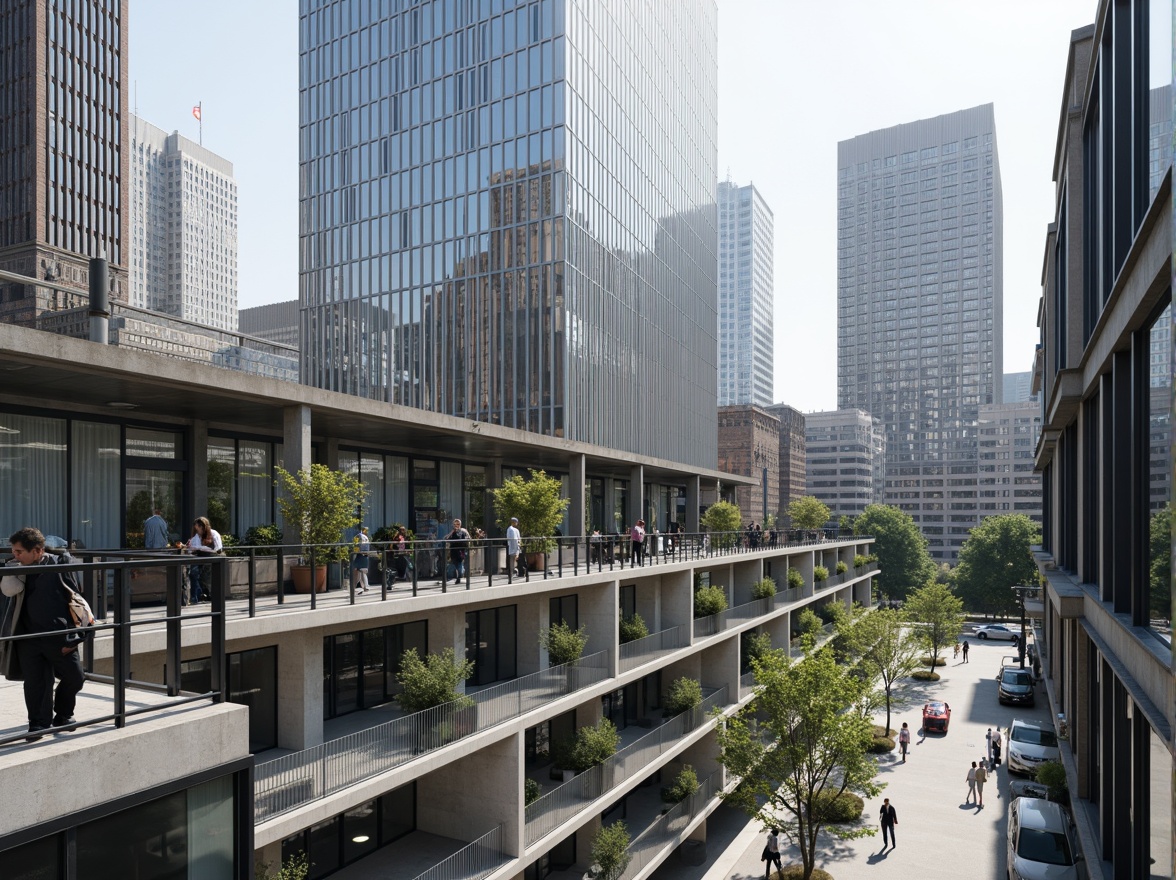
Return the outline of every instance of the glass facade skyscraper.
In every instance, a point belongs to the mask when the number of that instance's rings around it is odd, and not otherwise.
[[[475,0],[302,0],[300,27],[300,285],[302,380],[310,385],[706,467],[716,461],[716,251],[717,11],[713,1]]]
[[[754,184],[738,186],[727,180],[718,184],[719,232],[719,320],[718,339],[719,361],[718,406],[740,405],[771,406],[773,402],[774,360],[773,214]]]
[[[929,539],[931,555],[938,561],[953,561],[970,529],[977,525],[977,430],[980,405],[1000,402],[1002,375],[1002,198],[993,106],[989,104],[858,136],[838,144],[838,403],[840,409],[862,409],[882,421],[886,443],[885,500],[908,511]]]

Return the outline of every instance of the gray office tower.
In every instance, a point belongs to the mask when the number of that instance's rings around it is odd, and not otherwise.
[[[976,430],[980,405],[1000,402],[1002,371],[1002,197],[992,104],[865,134],[838,144],[838,404],[840,409],[863,409],[882,421],[886,440],[886,500],[908,510],[930,540],[932,556],[938,561],[953,561],[969,530],[978,523],[976,492],[978,466]]]
[[[300,286],[303,383],[462,417],[713,468],[716,458],[716,257],[717,9],[713,0],[597,2],[593,0],[438,2],[364,4],[303,0],[300,24]]]
[[[719,292],[718,347],[719,353],[718,406],[753,405],[765,408],[772,406],[774,376],[773,355],[774,295],[773,282],[774,214],[753,184],[738,186],[728,180],[718,184],[719,250]]]

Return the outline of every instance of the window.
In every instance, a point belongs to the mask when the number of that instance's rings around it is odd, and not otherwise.
[[[466,613],[466,658],[474,662],[474,672],[469,682],[474,685],[482,685],[514,678],[516,674],[516,606],[510,605],[470,612]]]

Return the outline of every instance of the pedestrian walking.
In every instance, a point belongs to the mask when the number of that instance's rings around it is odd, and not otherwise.
[[[1002,737],[1000,729],[998,727],[992,744],[993,757],[992,762],[994,767],[1001,765]]]
[[[961,651],[961,644],[957,641],[954,646],[953,659],[958,659],[960,655]]]
[[[192,537],[189,539],[187,547],[189,553],[197,557],[204,557],[224,555],[222,538],[219,532],[212,528],[208,517],[201,516],[194,521]],[[194,563],[189,566],[190,602],[194,604],[211,601],[210,592],[204,589],[204,576],[207,572],[207,566],[199,563]]]
[[[518,525],[519,521],[517,517],[511,517],[509,526],[506,531],[506,544],[508,579],[513,579],[518,573],[518,559],[520,551],[521,534]]]
[[[783,871],[779,846],[778,829],[771,827],[761,858],[766,863],[765,868],[765,880],[770,878],[773,864],[775,865],[777,872]]]
[[[907,723],[903,721],[899,734],[899,739],[900,751],[902,758],[902,763],[906,762],[908,751],[911,740],[911,733]]]
[[[351,581],[358,594],[364,593],[369,589],[368,576],[368,571],[370,564],[371,542],[367,527],[361,525],[359,531],[353,540],[353,554],[351,564]]]
[[[453,571],[452,579],[456,583],[465,578],[465,566],[470,538],[470,534],[462,525],[462,520],[454,518],[452,531],[444,539],[449,549],[450,565]],[[447,583],[450,578],[449,568],[442,568],[442,584]]]
[[[992,767],[993,751],[993,744],[994,734],[992,729],[990,726],[985,734],[988,767]]]
[[[982,761],[976,769],[975,778],[975,786],[978,799],[978,805],[983,808],[983,793],[984,785],[987,780],[987,771]]]
[[[966,639],[962,644],[963,663],[969,663],[969,643]]]
[[[973,761],[967,774],[966,779],[968,786],[968,794],[966,798],[965,803],[975,802],[977,795],[976,784],[977,762]]]
[[[644,543],[646,534],[644,520],[638,519],[632,528],[630,533],[631,543],[631,563],[642,567],[644,563]]]
[[[888,839],[891,848],[896,848],[895,826],[897,825],[897,820],[895,808],[890,803],[889,798],[885,798],[882,806],[880,810],[880,822],[884,844],[883,849],[885,849]]]

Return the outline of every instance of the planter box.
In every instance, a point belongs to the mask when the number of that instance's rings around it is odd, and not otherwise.
[[[277,558],[273,556],[255,557],[255,595],[272,595],[277,593]],[[249,580],[249,558],[234,557],[229,559],[229,598],[244,598],[248,596]]]

